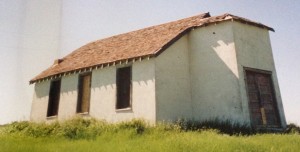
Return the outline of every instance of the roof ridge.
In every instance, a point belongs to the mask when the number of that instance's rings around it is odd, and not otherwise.
[[[209,12],[203,13],[196,15],[185,18],[182,18],[177,20],[169,21],[169,22],[156,25],[150,26],[135,30],[128,32],[122,33],[115,35],[106,37],[101,39],[95,40],[85,44],[82,46],[76,49],[72,52],[68,54],[62,58],[60,59],[64,59],[66,58],[70,55],[71,55],[76,51],[86,47],[92,44],[94,44],[98,42],[107,40],[112,38],[117,37],[128,34],[137,32],[153,28],[154,27],[156,27],[170,24],[181,21],[188,20],[188,19],[200,17],[200,19],[203,19],[211,17],[210,13]]]
[[[211,17],[209,12],[205,13],[204,13],[192,16],[185,18],[183,18],[176,20],[171,21],[164,23],[156,25],[144,27],[144,28],[137,29],[129,32],[126,32],[110,36],[100,39],[95,40],[86,44],[86,45],[89,44],[100,41],[102,41],[102,40],[114,37],[118,37],[118,36],[131,33],[143,30],[149,29],[155,27],[164,25],[169,24],[180,21],[186,20],[192,18],[198,17],[202,17],[202,19],[206,18]]]

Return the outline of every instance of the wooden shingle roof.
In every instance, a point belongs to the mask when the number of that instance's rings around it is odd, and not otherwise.
[[[79,48],[63,58],[58,60],[50,67],[31,80],[30,83],[33,83],[60,77],[71,74],[87,71],[117,64],[132,62],[136,60],[141,60],[148,58],[156,57],[177,40],[186,33],[190,31],[191,29],[199,27],[207,26],[211,24],[230,20],[244,23],[274,31],[271,27],[243,18],[228,14],[211,17],[209,13],[205,13],[199,15],[163,24],[146,28],[139,30],[106,38],[89,43]]]

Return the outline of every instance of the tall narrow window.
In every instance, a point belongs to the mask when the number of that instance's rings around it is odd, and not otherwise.
[[[78,94],[77,112],[78,113],[85,113],[89,112],[90,100],[91,77],[91,73],[87,73],[89,74],[86,74],[79,76]]]
[[[56,116],[58,113],[59,102],[60,96],[60,90],[61,80],[54,80],[56,81],[52,81],[50,86],[49,99],[48,104],[47,117],[54,116]]]
[[[121,68],[117,69],[117,78],[116,76],[117,84],[117,98],[116,109],[121,109],[128,108],[132,105],[130,105],[131,93],[131,67],[123,67],[125,68]]]

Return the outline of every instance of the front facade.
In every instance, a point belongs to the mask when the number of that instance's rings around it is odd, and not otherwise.
[[[138,57],[132,60],[126,60],[105,65],[82,69],[77,71],[54,76],[50,79],[35,79],[35,92],[32,106],[31,121],[65,120],[76,115],[92,117],[106,120],[110,122],[126,121],[135,118],[141,118],[153,123],[160,121],[174,121],[179,119],[200,120],[211,120],[218,119],[241,123],[245,123],[257,128],[261,127],[284,128],[286,124],[272,53],[269,36],[269,29],[256,26],[252,24],[247,24],[227,17],[221,21],[199,27],[193,27],[178,37],[160,53],[154,56]]]

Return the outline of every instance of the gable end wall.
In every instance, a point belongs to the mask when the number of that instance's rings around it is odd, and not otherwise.
[[[232,30],[232,21],[226,21],[218,24],[196,29],[189,34],[190,58],[191,85],[194,119],[202,121],[205,120],[213,120],[218,119],[223,121],[228,120],[235,122],[244,123],[245,120],[242,114],[242,107],[239,89],[239,78],[237,64],[236,53]]]
[[[259,28],[237,22],[233,22],[233,31],[235,43],[236,51],[237,49],[238,70],[240,77],[239,82],[240,88],[240,92],[243,103],[242,105],[245,117],[250,120],[248,101],[248,97],[245,84],[245,78],[244,69],[245,67],[250,68],[264,70],[272,72],[272,77],[277,104],[278,109],[282,127],[285,128],[286,126],[286,122],[280,92],[276,71],[272,51],[269,35],[269,31],[266,29]]]

